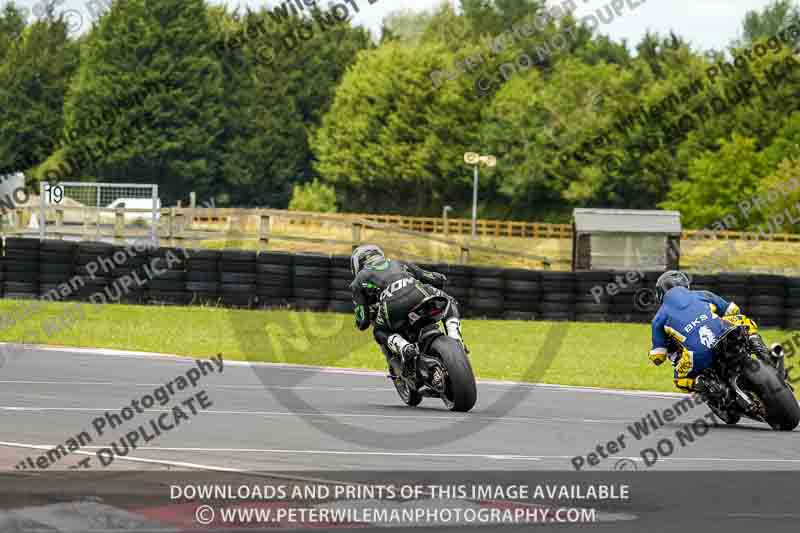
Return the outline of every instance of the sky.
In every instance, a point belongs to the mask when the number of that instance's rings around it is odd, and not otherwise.
[[[631,49],[648,30],[666,33],[672,29],[691,42],[696,50],[722,49],[739,36],[742,21],[747,11],[763,9],[771,0],[625,0],[621,14],[606,24],[599,24],[598,31],[618,40],[626,38]],[[360,11],[354,18],[353,23],[364,25],[377,35],[383,18],[389,13],[401,9],[430,10],[446,0],[348,0],[357,5]],[[69,20],[83,31],[90,27],[93,15],[99,9],[89,6],[109,4],[110,0],[62,0],[57,10],[69,14]],[[603,11],[612,0],[575,0],[578,5],[576,16],[581,17],[592,15],[598,9]],[[282,2],[271,0],[209,0],[216,4],[226,4],[232,7],[239,5],[257,8],[264,5],[273,6]],[[17,0],[18,5],[32,9],[38,4],[38,0]],[[547,4],[560,5],[562,0],[551,1]],[[325,7],[329,0],[318,0]],[[0,5],[5,4],[7,0],[0,0]]]

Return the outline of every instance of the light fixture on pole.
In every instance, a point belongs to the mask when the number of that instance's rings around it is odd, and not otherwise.
[[[472,225],[472,238],[476,237],[477,231],[477,207],[478,185],[479,173],[477,168],[481,165],[492,168],[496,166],[496,160],[495,156],[489,155],[482,155],[471,152],[464,153],[464,161],[469,165],[473,165],[474,169],[473,192]]]

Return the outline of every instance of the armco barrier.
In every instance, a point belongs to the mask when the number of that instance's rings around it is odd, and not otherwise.
[[[6,298],[45,298],[50,300],[171,304],[212,304],[230,307],[253,308],[286,307],[300,309],[352,312],[349,257],[232,250],[195,250],[172,248],[130,249],[105,243],[5,238],[0,265],[0,294]],[[463,316],[505,319],[572,320],[591,322],[649,322],[654,312],[652,288],[660,272],[646,272],[630,280],[621,272],[563,272],[492,268],[445,264],[419,264],[425,268],[448,275],[446,291],[457,299]],[[711,290],[736,303],[762,326],[800,329],[800,279],[779,276],[736,273],[722,273],[717,275],[700,274],[693,276],[693,288]]]

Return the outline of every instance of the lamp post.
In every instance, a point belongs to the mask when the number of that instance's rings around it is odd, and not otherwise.
[[[448,205],[444,205],[442,214],[443,222],[443,227],[445,236],[449,236],[449,235],[448,212],[452,210],[452,206]]]
[[[473,165],[474,169],[473,190],[472,224],[472,237],[475,238],[477,234],[477,204],[478,190],[479,172],[478,168],[481,164],[490,168],[496,166],[496,160],[495,156],[489,155],[482,155],[472,152],[464,153],[464,161],[469,165]]]

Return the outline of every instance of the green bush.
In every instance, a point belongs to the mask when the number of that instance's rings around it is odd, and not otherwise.
[[[301,185],[294,185],[292,196],[289,206],[289,210],[300,211],[322,212],[335,213],[337,210],[335,189],[314,179],[312,182]]]

